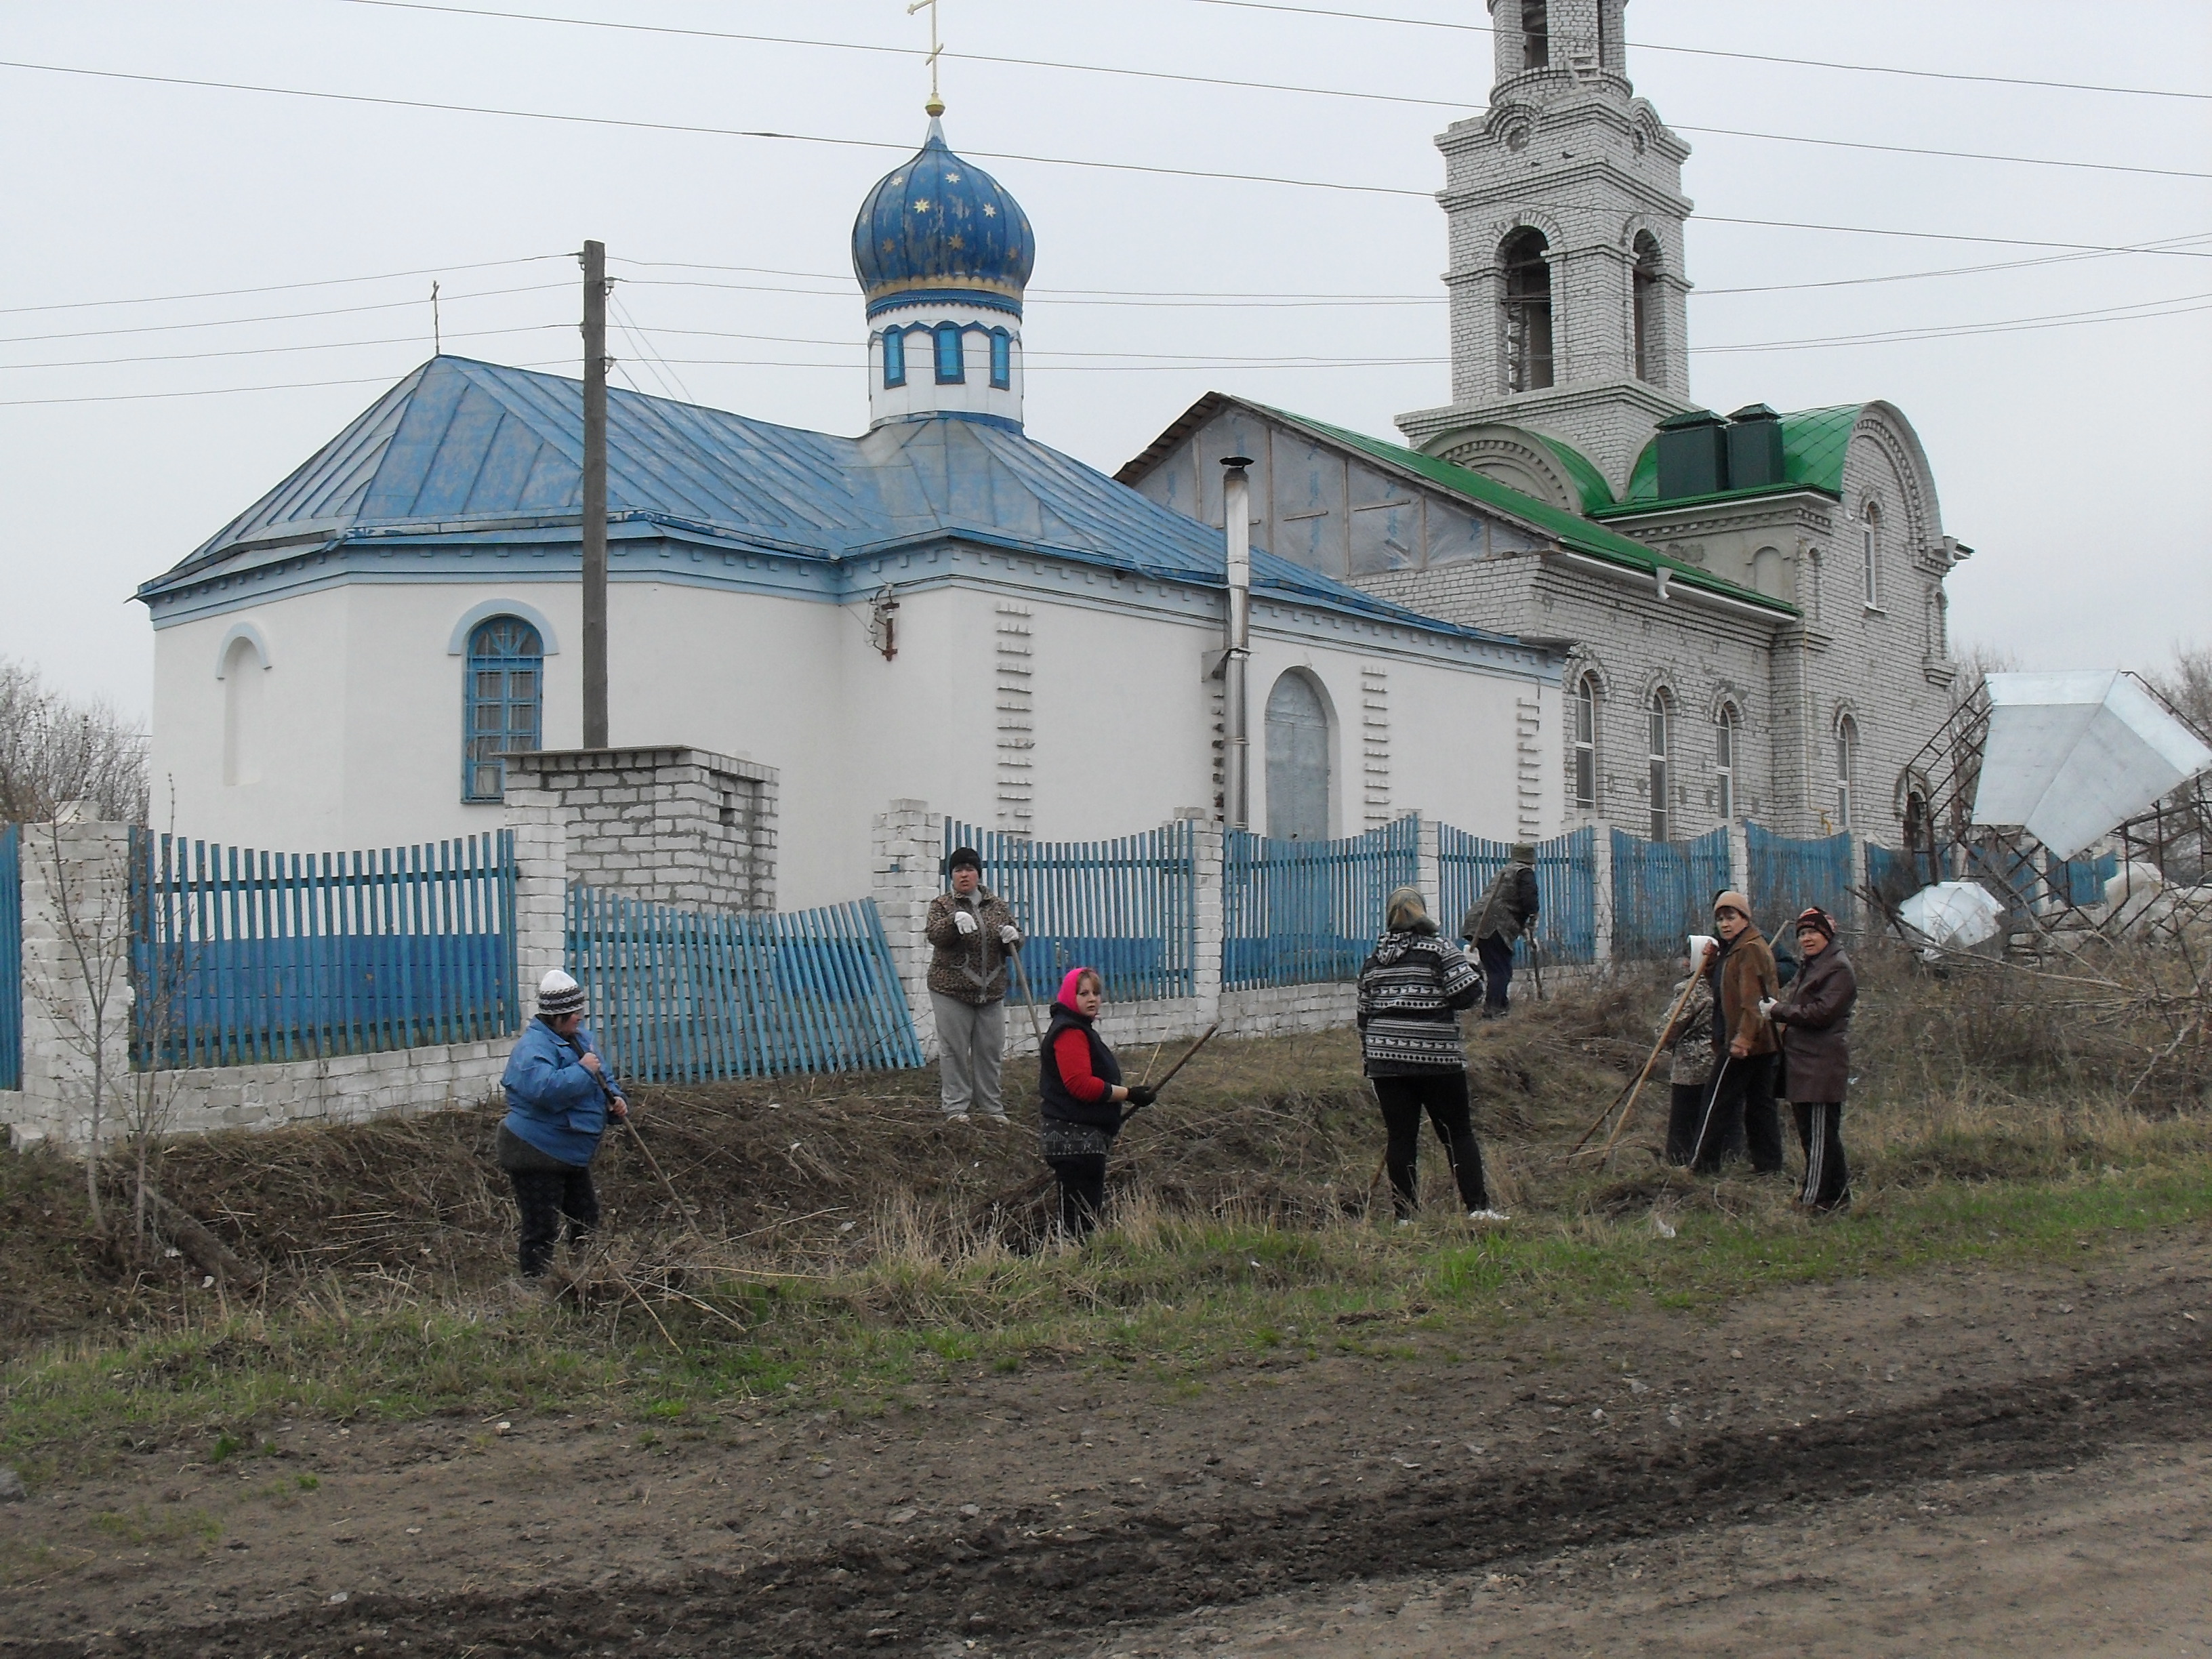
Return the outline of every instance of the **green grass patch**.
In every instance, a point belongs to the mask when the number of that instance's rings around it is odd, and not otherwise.
[[[687,1424],[735,1399],[879,1410],[918,1379],[1067,1364],[1136,1370],[1171,1397],[1190,1397],[1223,1365],[1296,1364],[1314,1352],[1345,1351],[1411,1362],[1425,1352],[1498,1353],[1521,1329],[1551,1319],[1644,1306],[1694,1315],[1763,1290],[1914,1272],[1936,1263],[2081,1260],[2081,1246],[2212,1218],[2212,1158],[2202,1157],[2047,1182],[1997,1181],[1885,1191],[1855,1214],[1814,1222],[1788,1212],[1772,1184],[1744,1189],[1745,1213],[1683,1210],[1665,1238],[1644,1217],[1547,1216],[1476,1235],[1443,1223],[1391,1231],[1353,1223],[1296,1233],[1267,1226],[1150,1218],[1080,1252],[996,1253],[832,1276],[766,1298],[694,1279],[686,1294],[750,1315],[749,1334],[673,1299],[659,1305],[662,1329],[635,1314],[447,1305],[357,1314],[319,1302],[106,1344],[79,1340],[23,1357],[0,1372],[7,1422],[0,1453],[40,1471],[82,1468],[148,1434],[183,1437],[223,1422],[207,1454],[212,1462],[255,1450],[251,1425],[277,1414],[404,1420],[430,1414],[602,1410],[649,1424]],[[121,1516],[100,1524],[131,1541],[179,1522]]]

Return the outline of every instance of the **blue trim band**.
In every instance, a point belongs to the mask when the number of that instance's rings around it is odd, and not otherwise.
[[[869,301],[865,315],[871,320],[886,311],[915,305],[954,302],[1009,313],[1018,319],[1024,314],[1020,301],[983,290],[947,288],[906,290]]]

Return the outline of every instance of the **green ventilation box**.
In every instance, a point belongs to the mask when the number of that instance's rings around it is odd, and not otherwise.
[[[1751,404],[1731,413],[1726,435],[1726,488],[1739,489],[1779,484],[1784,482],[1783,422],[1778,412],[1764,404]]]
[[[1657,497],[1668,500],[1711,495],[1728,488],[1728,423],[1711,410],[1698,410],[1675,416],[1660,423],[1657,431]]]

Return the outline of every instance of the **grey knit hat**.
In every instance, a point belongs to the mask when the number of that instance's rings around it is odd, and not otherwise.
[[[548,972],[541,981],[538,993],[538,1011],[540,1016],[549,1018],[557,1018],[582,1012],[585,1006],[585,994],[579,983],[565,971],[556,969]]]

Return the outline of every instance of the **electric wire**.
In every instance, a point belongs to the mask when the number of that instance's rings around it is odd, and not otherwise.
[[[207,351],[157,354],[53,362],[0,363],[0,372],[65,368],[75,368],[258,356],[299,352],[349,349],[422,342],[418,333],[372,339],[286,344]],[[549,323],[446,332],[446,339],[474,339],[575,327],[574,323]]]
[[[26,336],[0,337],[0,345],[174,331],[292,321],[425,306],[428,302],[419,295],[409,299],[321,309],[316,311],[265,314],[261,316],[130,325],[122,327],[62,331]],[[441,295],[441,303],[566,289],[567,283],[550,283]]]
[[[362,94],[351,94],[0,59],[0,69],[260,94],[360,106],[468,114],[535,122],[699,136],[732,137],[911,154],[910,143],[747,130],[559,112],[532,111]],[[1433,203],[1436,192],[1415,188],[1014,152],[969,149],[969,157],[1129,174],[1269,185]],[[1771,220],[1746,216],[1700,214],[1701,222],[2074,251],[2116,252],[2110,245]]]
[[[933,55],[911,47],[577,18],[546,14],[428,3],[428,0],[338,0],[342,4],[631,33],[925,58]],[[1471,101],[1097,64],[947,50],[936,55],[951,60],[1433,108],[1469,111]],[[1676,131],[1892,154],[2191,179],[2212,178],[2212,173],[2163,167],[1900,145],[1675,124]]]
[[[1782,55],[1637,42],[1632,50],[1853,72],[1998,85],[2193,100],[2212,100],[2212,93],[2169,88],[2131,87],[1815,59]],[[1495,34],[1491,27],[1433,20],[1397,17],[1333,9],[1289,5],[1268,0],[1186,0],[1190,3],[1470,33]]]
[[[358,276],[313,279],[252,287],[131,298],[64,301],[0,307],[0,316],[51,311],[179,302],[215,298],[226,298],[324,287],[355,284],[424,276],[442,276],[454,272],[574,258],[574,253],[556,253],[453,264]]]

